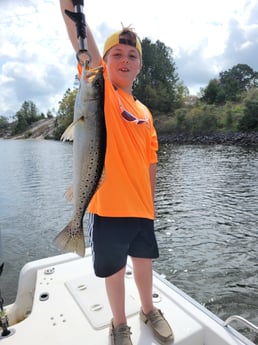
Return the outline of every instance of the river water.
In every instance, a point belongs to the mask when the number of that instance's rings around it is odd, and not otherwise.
[[[164,275],[167,279],[224,320],[230,315],[239,314],[258,325],[258,147],[222,146],[161,145],[159,153],[159,163],[157,176],[156,209],[156,234],[160,250],[160,258],[154,262],[155,270]],[[59,142],[39,140],[0,140],[0,257],[5,263],[4,271],[0,279],[2,294],[7,305],[15,300],[19,271],[26,262],[60,253],[51,242],[56,234],[67,224],[72,212],[72,206],[64,199],[64,192],[71,183],[72,173],[72,145]],[[258,343],[258,337],[251,332],[243,330],[254,342]]]

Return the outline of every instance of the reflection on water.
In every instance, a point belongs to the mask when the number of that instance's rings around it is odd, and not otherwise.
[[[155,269],[169,280],[223,319],[232,314],[240,314],[254,323],[258,324],[258,210],[258,148],[246,148],[234,146],[185,146],[163,145],[160,149],[160,159],[157,180],[156,211],[156,232],[160,250],[160,258],[154,262]],[[11,303],[15,297],[19,271],[26,262],[59,253],[52,242],[53,238],[66,224],[71,216],[72,206],[65,199],[63,194],[71,182],[72,172],[72,146],[65,143],[46,141],[2,141],[0,143],[0,228],[2,240],[2,256],[5,262],[5,269],[1,279],[1,287],[6,303]]]

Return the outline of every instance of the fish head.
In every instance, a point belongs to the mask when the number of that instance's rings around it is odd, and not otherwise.
[[[104,110],[104,84],[103,67],[99,66],[91,69],[84,68],[80,81],[80,84],[78,92],[76,96],[74,112],[74,122],[83,117],[85,119],[97,112],[96,111],[96,107]]]
[[[103,67],[102,66],[98,66],[98,67],[90,69],[84,69],[82,76],[81,87],[81,91],[87,99],[87,100],[92,99],[96,99],[100,97],[103,97],[104,87]]]

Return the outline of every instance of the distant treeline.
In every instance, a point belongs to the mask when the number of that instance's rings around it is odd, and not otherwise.
[[[222,105],[208,104],[201,100],[195,100],[196,104],[187,105],[175,110],[175,112],[169,115],[155,117],[156,126],[161,133],[179,133],[193,135],[209,134],[227,132],[245,132],[258,131],[258,88],[252,88],[242,94],[242,101],[235,102],[229,101]]]
[[[210,80],[206,88],[201,89],[198,97],[189,95],[189,91],[178,76],[171,48],[167,47],[161,42],[153,43],[146,37],[142,42],[143,52],[143,68],[134,85],[134,95],[147,105],[153,114],[156,127],[160,133],[179,133],[192,135],[239,131],[243,132],[258,131],[258,73],[246,64],[239,64],[226,71],[220,73],[218,78]],[[47,117],[54,117],[50,110],[46,115],[39,113],[34,103],[30,101],[25,101],[20,109],[13,117],[14,122],[10,125],[6,117],[0,116],[0,135],[9,130],[14,135],[24,132],[34,122]],[[56,122],[55,139],[60,139],[62,133],[73,120],[74,104],[77,92],[77,88],[68,89],[59,103],[59,107],[56,116]]]

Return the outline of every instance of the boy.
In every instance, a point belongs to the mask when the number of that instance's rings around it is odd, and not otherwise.
[[[105,162],[105,178],[90,202],[88,209],[89,213],[89,230],[95,274],[105,279],[107,293],[113,316],[110,327],[111,345],[132,345],[129,326],[128,328],[125,312],[125,293],[124,278],[127,256],[131,255],[135,281],[138,289],[141,302],[140,318],[151,328],[155,336],[161,344],[167,344],[173,341],[173,332],[160,310],[153,306],[152,297],[152,259],[157,258],[159,254],[154,231],[154,200],[157,154],[158,144],[151,114],[147,108],[132,95],[133,82],[141,70],[142,64],[142,50],[140,41],[136,34],[129,28],[124,28],[110,36],[106,41],[104,46],[103,59],[100,55],[91,31],[87,24],[87,47],[91,57],[90,69],[103,64],[104,69],[105,89],[105,118],[107,134],[107,142]],[[73,5],[71,0],[60,0],[62,12],[70,40],[77,53],[78,45],[74,23],[64,13],[65,9],[73,11]]]

